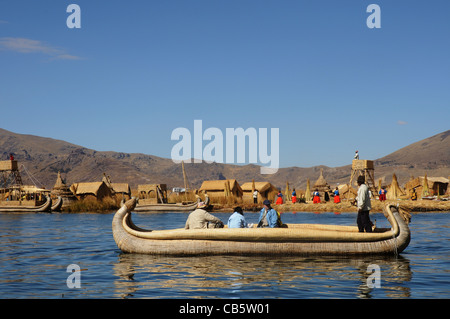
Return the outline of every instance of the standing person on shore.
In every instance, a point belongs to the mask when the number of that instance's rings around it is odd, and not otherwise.
[[[277,195],[276,203],[274,204],[278,205],[282,205],[283,203],[283,196],[281,192],[281,191],[280,189]]]
[[[297,201],[297,198],[295,189],[294,187],[292,194],[292,202],[294,205]]]
[[[337,186],[334,192],[334,203],[340,203],[340,196],[339,191]]]
[[[386,190],[383,188],[381,188],[379,192],[379,200],[381,201],[385,201],[386,199]]]
[[[357,182],[359,187],[358,189],[356,201],[358,210],[357,221],[359,232],[372,232],[372,223],[370,220],[369,214],[371,207],[371,203],[368,186],[365,183],[365,176],[359,176]]]
[[[314,204],[322,202],[320,200],[320,195],[318,189],[316,188],[313,194],[313,202]]]
[[[264,207],[261,209],[258,223],[257,227],[259,228],[268,227],[272,228],[281,227],[282,225],[281,219],[279,214],[276,210],[271,207],[270,202],[269,200],[265,200],[263,203]]]
[[[255,188],[255,191],[253,193],[253,203],[256,204],[257,204],[257,200],[258,192]]]

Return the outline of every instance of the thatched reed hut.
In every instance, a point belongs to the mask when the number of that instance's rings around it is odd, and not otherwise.
[[[58,172],[55,184],[50,194],[54,197],[61,197],[63,200],[63,207],[67,206],[71,203],[77,200],[77,198],[62,178],[60,173],[58,170]]]
[[[257,204],[262,204],[264,200],[268,199],[272,202],[278,192],[278,190],[275,186],[268,182],[254,182],[254,189],[258,191],[257,200]],[[253,203],[253,182],[247,182],[242,185],[241,188],[243,192],[243,201],[249,203]]]
[[[314,184],[312,188],[313,193],[316,189],[319,191],[321,197],[323,198],[323,196],[325,192],[329,193],[331,192],[331,188],[325,179],[323,175],[323,168],[321,168],[319,177]]]
[[[201,186],[199,190],[200,192],[207,193],[211,199],[222,197],[229,197],[242,198],[243,194],[243,191],[238,182],[234,179],[228,179],[226,180],[214,180],[204,181]]]
[[[110,188],[103,182],[94,182],[76,183],[72,184],[70,188],[72,192],[76,195],[78,199],[94,198],[98,200],[102,200],[107,197],[112,197],[113,194]]]
[[[448,193],[450,188],[448,187],[449,183],[449,179],[442,177],[429,177],[425,176],[421,176],[416,178],[411,178],[405,185],[406,190],[410,193],[414,190],[419,197],[434,195],[440,196]]]
[[[111,183],[111,187],[113,191],[117,198],[118,197],[122,199],[129,200],[131,197],[131,191],[130,187],[128,183]]]
[[[115,195],[120,199],[122,199],[127,200],[131,198],[131,190],[128,183],[112,183],[110,176],[103,173],[102,182],[104,182],[111,190],[114,196]]]
[[[445,195],[449,195],[450,197],[450,186],[449,188],[450,185],[447,185],[447,190]],[[450,182],[450,177],[449,175],[447,179],[449,180],[449,184]]]
[[[448,190],[449,181],[450,180],[444,177],[428,177],[427,180],[429,189],[433,195],[438,195],[438,196],[446,194]],[[424,177],[418,177],[423,181],[424,181]]]

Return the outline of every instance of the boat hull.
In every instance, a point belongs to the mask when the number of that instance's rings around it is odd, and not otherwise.
[[[400,253],[408,246],[410,239],[410,232],[408,226],[393,206],[388,206],[388,219],[393,227],[388,230],[378,233],[359,233],[356,227],[349,226],[319,225],[290,225],[286,228],[220,229],[210,229],[188,230],[181,229],[162,231],[154,231],[141,229],[132,222],[130,213],[133,209],[134,204],[131,199],[115,214],[112,225],[114,238],[117,245],[123,252],[158,255],[190,256],[207,255],[283,255],[287,256],[298,255],[396,255]]]
[[[43,205],[37,206],[0,206],[0,212],[48,212],[51,210],[52,202],[51,198],[48,195],[46,201]]]

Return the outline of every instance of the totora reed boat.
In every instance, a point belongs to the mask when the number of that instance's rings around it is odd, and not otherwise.
[[[371,255],[375,254],[396,255],[402,252],[410,243],[409,217],[407,213],[393,205],[386,205],[384,213],[391,225],[391,228],[376,229],[371,233],[359,233],[356,226],[348,226],[309,224],[287,224],[287,228],[239,228],[199,229],[187,230],[183,229],[163,230],[145,230],[136,226],[131,219],[131,215],[136,203],[135,199],[130,199],[116,213],[112,222],[113,235],[117,245],[123,252],[159,255],[177,255],[181,256],[206,255]]]
[[[12,213],[21,212],[36,212],[34,213],[43,212],[50,212],[52,207],[52,200],[49,195],[45,197],[45,201],[43,204],[39,205],[34,205],[34,201],[32,204],[28,204],[27,201],[12,201],[10,202],[4,201],[3,204],[0,204],[0,212],[8,212]]]

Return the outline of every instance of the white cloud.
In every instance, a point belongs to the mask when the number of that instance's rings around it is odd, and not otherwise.
[[[407,125],[408,123],[406,121],[398,120],[397,123],[399,125]]]
[[[55,56],[54,60],[55,59],[62,60],[81,60],[82,58],[80,57],[68,54],[62,54]]]
[[[4,38],[0,38],[0,50],[4,50],[22,53],[38,53],[50,56],[54,59],[73,60],[77,60],[81,59],[80,57],[68,54],[62,49],[51,46],[42,41],[24,38],[2,37]]]

